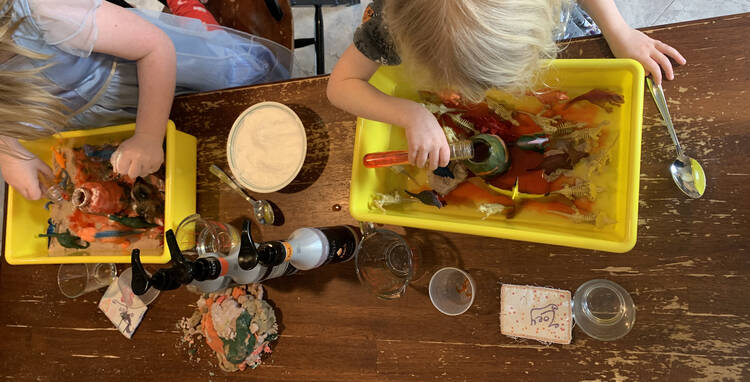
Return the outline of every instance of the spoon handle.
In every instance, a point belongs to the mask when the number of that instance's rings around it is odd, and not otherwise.
[[[674,128],[663,90],[661,85],[654,85],[651,78],[647,76],[646,80],[650,91],[657,107],[666,125],[670,135],[675,145],[678,157],[684,155]]]
[[[239,193],[250,203],[254,206],[258,203],[255,199],[246,194],[227,174],[216,165],[212,164],[210,167],[210,172],[216,176],[222,181],[229,186],[234,190]]]

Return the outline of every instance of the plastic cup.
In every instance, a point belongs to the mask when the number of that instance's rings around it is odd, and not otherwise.
[[[152,287],[147,290],[146,293],[140,296],[134,294],[131,287],[132,275],[132,267],[124,270],[118,279],[118,285],[122,294],[122,302],[130,308],[139,308],[147,306],[154,301],[161,291]]]
[[[441,312],[447,315],[453,316],[462,314],[468,310],[473,303],[475,296],[475,282],[469,274],[462,270],[452,267],[446,267],[437,271],[432,277],[429,284],[429,294],[432,304]]]
[[[117,275],[117,270],[115,264],[107,263],[101,263],[97,264],[62,264],[58,271],[58,285],[62,294],[69,298],[75,298],[87,293],[110,285],[115,279]]]

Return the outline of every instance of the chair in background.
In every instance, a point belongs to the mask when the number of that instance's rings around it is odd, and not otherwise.
[[[315,44],[316,58],[316,72],[320,75],[325,74],[325,68],[324,33],[322,7],[327,6],[352,5],[359,4],[361,0],[235,0],[231,1],[223,0],[208,0],[203,3],[221,25],[242,31],[274,41],[291,50]],[[315,36],[311,38],[304,38],[294,39],[293,24],[291,6],[299,7],[310,6],[315,7]],[[123,0],[108,0],[112,2],[126,4]]]
[[[274,41],[291,50],[295,48],[291,7],[289,0],[236,0],[232,1],[220,0],[207,0],[204,5],[212,13],[220,25],[239,30]]]
[[[300,38],[294,40],[294,47],[296,48],[308,46],[314,44],[316,55],[316,70],[318,75],[325,74],[325,64],[324,59],[325,55],[324,46],[324,38],[322,6],[332,6],[345,5],[349,6],[359,4],[361,0],[291,0],[291,6],[299,7],[304,6],[315,6],[315,37],[311,38]]]

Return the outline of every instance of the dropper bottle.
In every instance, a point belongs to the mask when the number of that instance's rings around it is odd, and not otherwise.
[[[474,136],[469,140],[464,140],[449,144],[451,155],[451,160],[459,160],[475,175],[486,178],[491,178],[508,170],[510,166],[510,160],[508,148],[499,136],[488,134],[479,134]],[[374,168],[408,164],[408,151],[390,151],[386,152],[371,153],[364,156],[363,165],[368,168]]]
[[[370,168],[388,167],[391,166],[408,164],[408,151],[390,151],[388,152],[382,152],[366,154],[363,159],[363,163],[365,167]],[[472,140],[462,140],[460,141],[449,144],[450,152],[450,160],[464,160],[474,158],[474,146]]]

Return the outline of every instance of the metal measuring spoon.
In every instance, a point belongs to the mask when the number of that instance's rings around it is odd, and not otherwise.
[[[677,157],[670,167],[670,171],[674,181],[680,190],[688,196],[692,198],[700,198],[704,193],[706,186],[705,172],[698,162],[684,153],[676,135],[661,85],[656,86],[650,77],[647,77],[647,83],[654,100],[667,127],[671,137],[676,147]]]
[[[216,165],[212,164],[209,171],[212,173],[234,190],[239,193],[253,206],[254,216],[259,224],[270,225],[274,223],[274,213],[272,207],[268,201],[264,200],[257,200],[251,197],[244,192],[237,183],[232,180],[227,174]]]

